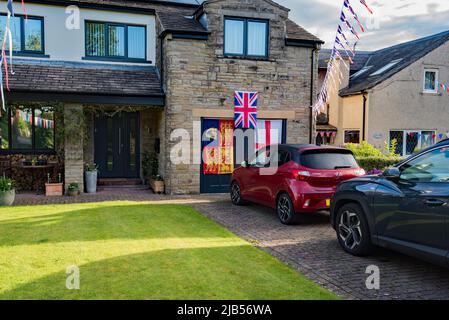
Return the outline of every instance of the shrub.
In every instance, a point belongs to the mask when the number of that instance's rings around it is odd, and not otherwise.
[[[5,192],[10,191],[15,189],[15,181],[9,178],[5,177],[0,177],[0,192]]]
[[[394,157],[387,157],[382,155],[381,157],[356,157],[357,159],[358,164],[367,172],[369,172],[377,169],[378,170],[383,170],[396,164],[400,161],[398,158]]]
[[[357,158],[368,157],[385,157],[385,156],[380,150],[376,148],[372,145],[365,141],[361,142],[363,143],[358,144],[354,144],[350,143],[345,145],[346,148],[353,152],[355,157]]]

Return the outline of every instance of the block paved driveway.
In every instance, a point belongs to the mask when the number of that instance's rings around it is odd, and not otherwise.
[[[341,250],[337,242],[334,230],[329,226],[329,216],[325,214],[312,215],[304,224],[293,226],[284,226],[279,222],[273,210],[252,204],[242,207],[233,206],[227,195],[205,196],[165,196],[152,194],[147,190],[127,190],[111,189],[92,195],[84,195],[77,197],[64,197],[50,198],[28,194],[19,194],[14,205],[30,205],[110,201],[125,200],[159,204],[163,203],[191,205],[206,216],[222,225],[234,233],[273,255],[316,282],[347,299],[449,299],[449,270],[444,269],[401,254],[380,249],[370,258],[358,258],[347,254]],[[380,290],[367,290],[365,283],[368,274],[364,274],[368,265],[377,265],[380,269]]]
[[[193,204],[203,214],[222,225],[236,234],[275,256],[311,279],[334,292],[348,299],[449,299],[449,269],[447,270],[395,252],[379,249],[369,258],[360,258],[349,255],[342,251],[337,242],[335,232],[329,225],[329,214],[318,214],[311,217],[303,224],[294,226],[284,226],[278,220],[274,211],[257,205],[251,204],[241,207],[234,207],[228,199],[213,202]],[[366,278],[370,275],[365,273],[366,267],[374,264],[380,268],[380,290],[368,290],[365,284]]]

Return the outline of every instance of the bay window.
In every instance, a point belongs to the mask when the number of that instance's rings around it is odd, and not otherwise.
[[[3,152],[32,153],[53,152],[55,148],[55,125],[54,112],[53,108],[48,107],[15,106],[8,108],[7,115],[3,115],[0,119],[0,151]]]
[[[402,156],[407,156],[413,154],[433,145],[436,141],[436,132],[432,130],[399,130],[395,131],[390,131],[389,143],[390,147],[393,145],[394,140],[396,144],[396,153]]]
[[[146,27],[142,26],[100,22],[86,22],[86,58],[93,58],[111,60],[125,60],[146,61]]]
[[[242,18],[225,17],[224,32],[224,52],[225,56],[240,56],[250,58],[252,57],[257,58],[266,58],[268,54],[269,24],[267,20],[250,19]]]

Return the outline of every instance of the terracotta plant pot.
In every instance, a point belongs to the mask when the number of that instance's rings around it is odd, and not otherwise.
[[[45,186],[45,195],[48,196],[62,196],[63,194],[63,183],[46,183]]]
[[[0,206],[9,206],[13,204],[15,199],[15,190],[11,190],[9,191],[0,191]]]
[[[161,194],[165,192],[165,185],[164,181],[157,181],[150,179],[149,182],[151,187],[154,192],[154,193]]]

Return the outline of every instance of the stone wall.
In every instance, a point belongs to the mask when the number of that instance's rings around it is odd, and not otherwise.
[[[82,131],[76,136],[66,135],[65,140],[64,154],[65,178],[65,187],[72,183],[78,183],[80,187],[80,190],[84,190],[84,164],[83,139],[84,135]],[[82,123],[84,120],[81,115],[84,106],[76,104],[66,104],[64,108],[64,121],[70,121],[78,123]],[[79,130],[83,130],[83,126],[80,126]]]
[[[178,141],[168,141],[172,130],[179,128],[187,129],[193,137],[193,122],[201,120],[201,116],[193,116],[192,109],[208,109],[233,110],[233,93],[237,90],[248,90],[260,92],[259,111],[271,110],[290,112],[294,109],[295,115],[294,119],[288,121],[287,130],[287,142],[292,143],[309,143],[309,122],[311,91],[311,70],[312,48],[306,48],[285,46],[286,21],[289,13],[285,9],[265,1],[253,0],[240,1],[236,0],[206,2],[204,9],[208,18],[210,35],[208,41],[200,40],[173,39],[168,35],[164,41],[164,79],[166,90],[166,128],[165,132],[167,145],[165,152],[166,160],[165,165],[167,192],[172,193],[198,193],[200,189],[200,164],[195,164],[174,166],[169,160],[170,150]],[[269,58],[265,60],[248,60],[235,57],[229,58],[223,56],[223,28],[225,15],[270,19],[270,35]],[[317,95],[315,83],[313,96]],[[313,78],[317,79],[317,67]],[[315,56],[315,68],[317,65],[317,56]]]

